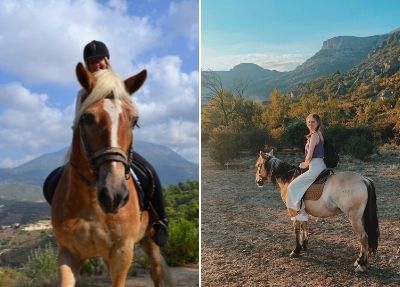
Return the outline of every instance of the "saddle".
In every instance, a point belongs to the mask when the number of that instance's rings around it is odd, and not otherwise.
[[[138,195],[141,210],[146,210],[150,208],[150,202],[153,196],[154,192],[154,176],[150,169],[144,164],[140,162],[132,162],[130,168],[131,166],[130,174],[133,181],[135,185]],[[51,205],[53,196],[64,169],[64,166],[60,166],[51,172],[47,177],[44,182],[43,187],[43,195],[47,202]]]
[[[303,197],[303,200],[317,200],[321,197],[324,186],[327,180],[334,172],[332,169],[327,168],[321,172],[317,178],[306,191]]]

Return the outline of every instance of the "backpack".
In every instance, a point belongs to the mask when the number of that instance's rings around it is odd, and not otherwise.
[[[330,168],[335,168],[338,164],[339,160],[339,156],[331,142],[326,139],[324,139],[324,161],[327,167]]]

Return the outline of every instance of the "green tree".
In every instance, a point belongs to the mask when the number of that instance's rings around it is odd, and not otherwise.
[[[239,151],[240,147],[240,137],[238,131],[231,127],[221,126],[214,129],[213,130],[210,136],[209,143],[209,154],[212,159],[216,161],[223,166],[227,162],[232,159],[236,157]]]

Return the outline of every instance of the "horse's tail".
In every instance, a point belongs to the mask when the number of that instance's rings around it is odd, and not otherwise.
[[[373,181],[369,178],[364,177],[364,183],[366,184],[368,192],[368,198],[366,206],[364,212],[363,216],[363,220],[364,228],[368,236],[368,245],[369,253],[375,254],[377,250],[378,244],[378,240],[380,235],[379,226],[377,215],[376,194],[374,185]]]

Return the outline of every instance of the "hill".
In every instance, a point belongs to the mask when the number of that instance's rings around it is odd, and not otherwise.
[[[67,149],[65,148],[56,152],[45,154],[24,164],[14,168],[4,168],[0,169],[0,199],[24,201],[44,201],[41,191],[42,184],[49,173],[55,168],[61,165],[64,161],[64,156]],[[136,141],[135,144],[136,151],[145,157],[156,169],[163,185],[173,184],[190,179],[198,180],[198,165],[188,161],[172,150],[164,146],[140,141]]]
[[[220,77],[223,86],[229,90],[233,90],[239,82],[244,81],[248,83],[245,93],[246,97],[260,101],[268,100],[272,90],[276,88],[285,92],[289,91],[297,85],[336,72],[342,73],[348,71],[355,66],[363,62],[371,52],[380,47],[396,31],[391,33],[367,37],[344,36],[340,36],[329,39],[324,42],[320,50],[314,55],[292,71],[286,72],[270,71],[254,64],[239,64],[229,71],[202,71],[202,76],[206,76],[212,73]],[[207,103],[207,88],[203,86],[202,97],[203,103]]]
[[[378,46],[371,50],[363,61],[345,73],[335,73],[298,85],[293,88],[294,93],[300,95],[310,95],[315,94],[321,96],[331,96],[338,98],[357,100],[361,99],[374,100],[380,99],[388,102],[392,102],[393,107],[397,98],[400,96],[399,92],[400,84],[400,31],[396,31],[389,34],[387,38]]]

